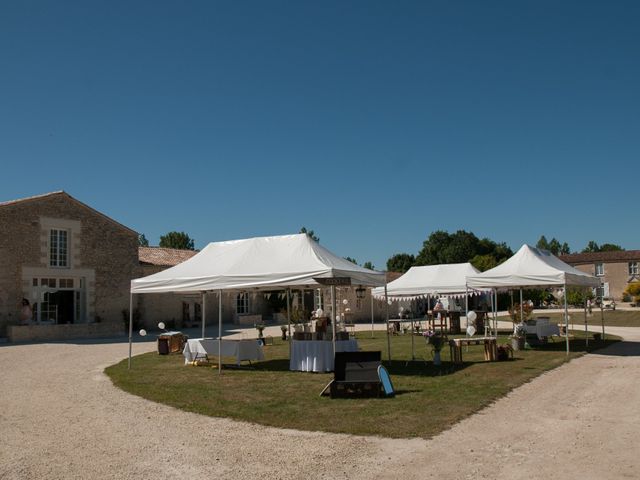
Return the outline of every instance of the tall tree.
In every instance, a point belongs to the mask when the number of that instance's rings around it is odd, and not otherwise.
[[[616,244],[607,243],[599,245],[594,241],[589,241],[586,247],[582,251],[582,253],[600,252],[611,251],[624,251],[624,248]]]
[[[369,261],[368,261],[363,264],[363,267],[371,270],[375,270],[375,266]]]
[[[194,240],[189,237],[186,233],[180,232],[172,231],[160,237],[160,241],[159,246],[164,248],[168,248],[188,250],[194,250]]]
[[[485,269],[498,264],[510,257],[514,252],[504,243],[497,243],[487,238],[480,239],[472,233],[460,230],[453,234],[443,231],[434,231],[423,244],[422,248],[415,260],[415,265],[429,265],[471,262],[474,258],[477,264],[476,268]]]
[[[352,263],[353,263],[357,265],[357,260],[351,257],[347,257],[349,256],[345,257],[344,258]]]
[[[149,243],[145,235],[144,234],[140,234],[138,237],[139,246],[148,247],[149,245]]]
[[[542,249],[550,251],[552,254],[557,255],[570,254],[570,249],[569,245],[565,242],[561,243],[554,237],[549,242],[543,234],[538,241],[535,247]]]
[[[404,253],[400,253],[394,255],[387,260],[387,270],[390,271],[404,273],[414,264],[415,260],[415,256],[410,254]]]
[[[307,228],[303,226],[300,230],[299,233],[306,233],[310,238],[319,243],[320,238],[316,236],[313,230],[307,230]]]

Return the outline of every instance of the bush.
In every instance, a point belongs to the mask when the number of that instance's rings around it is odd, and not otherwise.
[[[627,287],[624,292],[624,294],[630,296],[628,297],[633,297],[633,299],[636,304],[640,303],[640,282],[631,282]],[[624,300],[627,301],[629,300]]]

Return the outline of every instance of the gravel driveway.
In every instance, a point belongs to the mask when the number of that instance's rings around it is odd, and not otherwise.
[[[632,328],[609,328],[610,332],[623,335],[628,341],[573,361],[526,384],[499,401],[431,440],[398,440],[282,430],[192,414],[146,401],[116,389],[102,371],[128,354],[126,342],[89,342],[0,346],[1,391],[0,400],[0,479],[94,479],[226,478],[239,479],[376,478],[437,478],[452,479],[481,478],[515,479],[552,477],[565,479],[638,478],[640,474],[640,414],[640,332]],[[155,349],[153,343],[134,344],[135,354]]]

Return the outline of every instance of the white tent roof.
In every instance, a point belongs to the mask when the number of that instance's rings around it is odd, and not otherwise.
[[[295,286],[317,286],[316,278],[348,277],[353,285],[378,286],[386,284],[385,274],[360,267],[347,260],[335,255],[305,234],[264,237],[209,243],[203,250],[186,261],[164,271],[145,277],[131,280],[131,293],[194,292],[217,290],[240,290],[253,288],[272,289]]]
[[[412,267],[400,277],[387,285],[387,295],[392,298],[401,297],[417,297],[432,294],[446,295],[459,294],[466,294],[466,276],[477,274],[479,271],[469,263],[460,263],[458,264],[448,264]],[[375,288],[372,293],[379,298],[384,298],[384,288]]]
[[[600,286],[600,280],[596,277],[581,271],[563,262],[548,251],[535,248],[525,244],[510,258],[493,269],[474,275],[467,276],[467,285],[471,288],[503,288],[553,286],[581,286],[596,287]]]

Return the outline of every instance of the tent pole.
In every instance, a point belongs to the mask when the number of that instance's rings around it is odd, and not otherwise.
[[[219,337],[218,346],[219,349],[218,354],[218,361],[219,365],[218,367],[219,375],[221,375],[221,354],[222,350],[221,348],[222,326],[222,290],[219,290],[218,293],[219,304],[218,306],[219,324],[218,339]]]
[[[465,311],[466,325],[467,329],[469,326],[469,322],[468,318],[469,308],[468,289],[468,287],[466,284],[465,287]]]
[[[374,299],[372,291],[372,289],[370,289],[371,301],[371,338],[374,338]]]
[[[291,360],[292,346],[291,326],[290,297],[290,289],[287,289],[286,292],[287,317],[288,324],[289,344],[289,357]]]
[[[335,361],[336,345],[336,327],[337,317],[336,312],[337,308],[336,301],[336,286],[331,284],[331,290],[332,312],[332,333],[333,351],[334,359]]]
[[[385,282],[385,290],[384,288],[385,296],[385,306],[386,326],[387,336],[388,356],[388,360],[391,361],[391,348],[389,332],[389,304],[387,286],[386,279]]]
[[[520,288],[520,311],[521,315],[520,319],[520,323],[524,323],[523,298],[523,290],[524,289]]]
[[[415,347],[414,342],[415,344],[414,337],[414,316],[412,312],[411,325],[411,334],[412,354],[412,361],[415,361]]]
[[[568,357],[569,353],[569,323],[568,314],[567,293],[567,289],[566,284],[565,282],[563,291],[564,303],[565,326],[566,348],[566,354]]]
[[[206,314],[206,304],[205,297],[206,293],[204,290],[202,293],[202,305],[201,312],[202,332],[202,337],[204,340],[205,336],[205,332]]]
[[[585,294],[584,305],[584,314],[585,334],[585,338],[586,348],[588,349],[589,342],[588,333],[588,329],[587,308],[587,299]]]
[[[131,369],[132,347],[132,328],[133,306],[133,293],[130,292],[129,313],[129,350],[128,363],[128,367],[129,371]]]
[[[604,313],[603,298],[601,297],[600,301],[601,313],[602,333],[602,339],[605,340],[605,332],[604,317]]]
[[[492,293],[493,298],[492,303],[494,326],[494,334],[497,339],[498,333],[497,329],[498,327],[497,321],[498,316],[497,307],[497,290],[493,289],[491,293]]]

